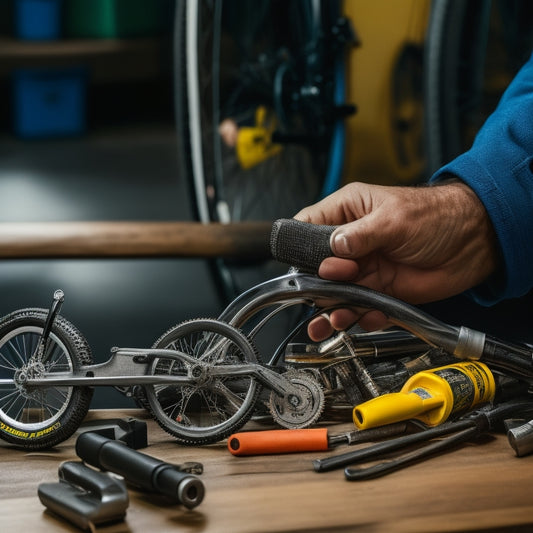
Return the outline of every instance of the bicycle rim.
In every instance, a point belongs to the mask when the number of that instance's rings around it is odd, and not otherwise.
[[[39,431],[58,421],[69,405],[72,394],[72,388],[68,387],[45,389],[38,394],[24,396],[18,393],[17,398],[13,399],[14,394],[17,394],[15,384],[11,387],[2,387],[2,398],[0,404],[0,412],[4,421],[15,427],[21,425],[28,431]],[[13,377],[18,369],[17,364],[27,364],[31,355],[35,350],[41,334],[40,328],[33,326],[23,326],[14,330],[3,338],[0,347],[0,356],[3,372],[7,376]],[[47,364],[58,371],[73,371],[73,365],[66,346],[52,333]]]
[[[176,24],[185,34],[176,44],[176,60],[181,67],[176,89],[180,110],[177,117],[179,134],[187,138],[182,141],[183,157],[190,160],[188,172],[192,177],[197,216],[203,222],[224,222],[250,220],[270,220],[293,215],[300,209],[318,199],[327,171],[332,135],[326,147],[296,142],[283,143],[282,150],[247,169],[242,168],[235,150],[219,133],[219,126],[226,118],[235,121],[237,128],[254,126],[254,117],[259,106],[265,106],[276,122],[281,120],[276,114],[273,91],[276,75],[280,84],[284,83],[281,67],[284,61],[277,56],[284,51],[296,57],[302,44],[291,34],[288,19],[284,30],[274,18],[279,11],[286,16],[290,12],[280,8],[281,2],[245,3],[227,0],[223,2],[188,2],[177,11]],[[303,40],[318,25],[316,3],[311,1],[309,12],[311,19],[301,31]],[[247,23],[229,22],[240,13]],[[291,116],[292,135],[300,117]],[[334,147],[338,151],[343,137],[337,137]],[[338,184],[340,172],[330,182]],[[277,123],[281,130],[288,125]],[[336,158],[336,165],[341,158],[342,154]]]
[[[198,0],[177,3],[175,26],[175,87],[179,158],[183,175],[189,186],[194,214],[201,222],[236,222],[254,220],[273,220],[294,215],[301,209],[336,189],[341,181],[344,141],[343,121],[327,124],[319,141],[300,140],[319,127],[318,119],[311,124],[303,112],[291,109],[289,98],[297,69],[305,59],[304,47],[318,35],[322,17],[334,20],[333,12],[338,9],[337,3],[314,0],[288,4],[275,0],[256,2]],[[220,130],[221,124],[233,123],[237,134],[257,126],[258,109],[264,109],[273,139],[281,140],[274,151],[265,150],[248,168],[243,166],[237,147]],[[213,265],[227,299],[258,282],[283,272],[272,265],[237,265],[217,260]],[[328,89],[335,104],[340,106],[344,97],[343,65],[341,57],[328,74],[332,81]],[[295,9],[301,22],[296,28],[291,17]]]
[[[163,358],[156,358],[151,365],[151,372],[155,375],[168,374],[177,376],[186,375],[192,371],[200,371],[204,373],[203,379],[192,385],[150,385],[146,387],[146,393],[152,414],[162,427],[184,444],[199,444],[216,442],[226,437],[244,424],[252,414],[260,388],[259,384],[250,376],[228,377],[209,377],[209,371],[215,367],[256,361],[255,349],[244,335],[228,324],[208,319],[181,323],[167,332],[153,344],[155,348],[173,349],[196,358],[199,364],[192,370],[189,365],[180,361]]]
[[[57,315],[44,351],[36,357],[46,317],[46,311],[39,309],[24,309],[12,313],[3,318],[0,324],[0,436],[7,441],[27,449],[37,450],[51,447],[67,439],[78,427],[88,410],[93,390],[87,387],[55,386],[26,387],[26,380],[50,374],[76,371],[81,364],[89,364],[92,360],[88,343],[79,331],[70,322]]]

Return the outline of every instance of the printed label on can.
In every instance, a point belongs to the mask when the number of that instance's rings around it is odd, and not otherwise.
[[[476,392],[475,385],[468,375],[458,369],[453,367],[435,371],[435,374],[442,378],[449,384],[453,397],[453,405],[451,414],[456,414],[460,412],[468,410],[473,404],[475,400]]]
[[[451,414],[456,414],[470,409],[473,405],[490,400],[492,396],[492,391],[489,379],[483,367],[473,362],[443,368],[434,372],[448,383],[452,392],[454,402]]]

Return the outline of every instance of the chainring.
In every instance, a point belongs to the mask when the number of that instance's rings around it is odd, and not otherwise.
[[[283,374],[300,393],[301,401],[296,402],[294,397],[288,396],[284,398],[272,391],[267,406],[274,420],[281,426],[290,429],[294,429],[307,427],[316,422],[320,417],[323,411],[325,403],[325,397],[324,392],[320,384],[308,373],[304,371],[295,370],[291,370]]]

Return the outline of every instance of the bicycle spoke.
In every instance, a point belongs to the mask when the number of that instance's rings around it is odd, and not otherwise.
[[[10,363],[6,358],[2,356],[1,359],[5,360],[7,364],[3,365],[4,364],[0,364],[0,369],[5,369],[11,371],[15,371],[17,368],[14,364]]]
[[[0,400],[0,402],[2,406],[1,410],[7,413],[9,413],[13,404],[19,399],[19,394],[16,388],[13,392],[7,395],[3,396]]]
[[[179,423],[183,423],[182,416],[186,409],[189,401],[194,393],[194,389],[187,387],[178,388],[173,386],[163,386],[161,387],[157,387],[155,392],[158,399],[162,402],[161,404],[165,412],[171,419],[175,420]],[[169,404],[168,399],[171,394],[176,400]],[[162,393],[168,393],[163,398]]]
[[[232,414],[236,413],[241,406],[243,402],[243,398],[236,393],[231,390],[223,381],[217,379],[214,389],[219,395],[223,396],[227,403],[226,404],[229,409],[228,410]]]
[[[222,422],[228,418],[228,413],[219,407],[216,399],[216,395],[211,391],[202,390],[200,394],[204,400],[204,404],[209,412],[212,416],[212,420],[210,420],[210,425],[214,422],[218,423]]]
[[[46,407],[49,411],[51,416],[57,412],[60,408],[66,401],[70,395],[70,390],[67,388],[55,388],[51,389],[48,389],[41,394],[42,402],[43,407]]]
[[[165,334],[153,347],[164,349],[177,349],[196,359],[198,364],[191,364],[194,370],[193,377],[196,381],[194,385],[154,385],[146,387],[146,393],[150,408],[156,419],[164,429],[186,444],[215,442],[229,435],[233,429],[241,426],[251,415],[259,389],[257,384],[253,379],[242,377],[232,382],[228,379],[216,378],[209,374],[212,367],[229,364],[237,364],[247,361],[255,361],[255,351],[250,342],[242,333],[224,322],[208,319],[201,319],[197,321],[189,321],[177,326]],[[155,374],[164,374],[177,375],[176,369],[170,367],[159,360],[154,360],[151,371]],[[179,373],[187,373],[190,363],[179,362]]]
[[[22,421],[22,419],[21,415],[23,412],[25,407],[28,403],[28,399],[19,397],[15,400],[14,400],[9,408],[10,411],[15,411],[13,418],[18,421]],[[21,403],[20,407],[16,408],[16,405]]]
[[[10,353],[9,360],[12,360],[14,365],[17,365],[13,358],[13,354],[22,367],[26,362],[26,358],[21,354],[26,353],[23,348],[22,351],[15,345],[13,341],[9,341],[5,348],[9,355]],[[2,357],[8,362],[8,354]],[[19,368],[19,366],[15,366],[15,368]]]

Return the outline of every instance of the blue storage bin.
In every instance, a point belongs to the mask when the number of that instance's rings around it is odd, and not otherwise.
[[[21,69],[13,72],[13,107],[14,131],[18,136],[26,138],[36,138],[80,135],[86,130],[86,87],[87,77],[85,68],[69,68],[67,69]]]
[[[18,38],[28,40],[54,40],[59,39],[61,35],[62,19],[62,0],[15,0],[15,33]]]

